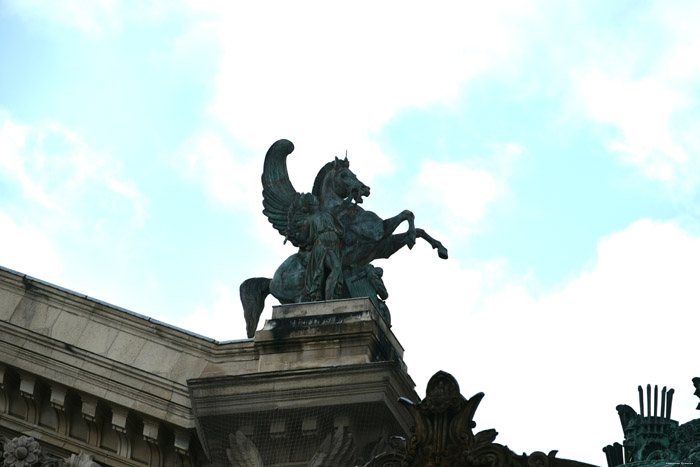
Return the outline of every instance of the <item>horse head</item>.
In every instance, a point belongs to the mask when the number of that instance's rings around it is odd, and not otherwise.
[[[330,200],[340,201],[351,198],[357,203],[362,203],[364,197],[369,196],[370,192],[370,187],[361,182],[353,172],[349,168],[349,162],[347,158],[341,160],[336,157],[335,160],[328,163],[319,171],[314,183],[313,192],[321,201]]]

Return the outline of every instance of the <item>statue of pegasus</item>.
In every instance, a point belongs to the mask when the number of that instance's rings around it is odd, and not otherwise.
[[[381,219],[378,215],[359,206],[370,193],[370,188],[359,180],[350,169],[347,157],[343,160],[336,158],[322,167],[315,179],[312,192],[318,201],[318,209],[333,216],[343,228],[340,251],[343,274],[343,282],[340,294],[331,298],[352,298],[369,296],[386,320],[390,322],[387,308],[377,295],[384,299],[388,295],[382,285],[377,285],[377,277],[381,277],[381,269],[372,267],[371,262],[379,258],[388,258],[406,245],[410,250],[418,237],[428,242],[440,258],[447,259],[448,253],[446,248],[422,229],[415,227],[413,212],[406,210],[391,218]],[[299,209],[301,193],[296,191],[289,179],[286,162],[287,156],[293,152],[294,146],[290,141],[283,139],[274,143],[266,154],[262,178],[264,214],[276,230],[299,250],[286,259],[271,278],[251,278],[241,284],[240,291],[248,337],[253,337],[267,296],[271,294],[283,304],[297,303],[308,300],[307,278],[307,267],[313,244],[303,234],[304,218]],[[409,224],[406,232],[395,234],[395,230],[405,221]]]

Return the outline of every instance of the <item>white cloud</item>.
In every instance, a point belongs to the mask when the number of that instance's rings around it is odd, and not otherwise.
[[[598,121],[612,124],[620,128],[622,139],[609,144],[610,149],[620,153],[625,161],[637,165],[648,177],[675,183],[679,177],[683,176],[684,167],[688,164],[690,155],[686,151],[673,130],[671,120],[675,113],[687,105],[687,98],[670,84],[651,77],[636,81],[630,79],[607,76],[595,69],[579,79],[579,87],[591,116]]]
[[[109,154],[94,151],[76,134],[55,123],[32,126],[17,123],[7,116],[0,116],[0,177],[5,178],[5,184],[18,186],[25,200],[39,205],[55,215],[65,216],[78,226],[82,223],[80,216],[87,211],[92,211],[93,219],[105,219],[119,213],[130,219],[133,225],[140,226],[145,220],[146,199],[132,182],[122,174],[121,162]]]
[[[0,244],[0,257],[3,266],[16,270],[47,281],[57,281],[63,269],[62,259],[52,239],[34,226],[27,224],[18,224],[10,217],[4,213],[0,212],[0,230],[2,237]]]
[[[11,9],[26,19],[42,21],[51,25],[73,28],[89,35],[98,35],[119,29],[125,20],[133,20],[142,21],[158,18],[170,11],[179,9],[180,3],[173,0],[130,1],[126,0],[63,0],[58,2],[41,0],[8,0],[8,4]]]
[[[219,23],[219,38],[224,50],[210,110],[233,136],[260,153],[281,137],[291,139],[306,156],[300,164],[317,169],[319,161],[344,154],[346,148],[359,173],[378,174],[393,170],[392,160],[372,141],[373,133],[380,129],[400,110],[440,102],[448,104],[456,99],[464,82],[494,67],[504,66],[518,45],[514,38],[515,16],[529,12],[527,3],[500,7],[482,4],[443,3],[429,7],[403,2],[389,3],[353,4],[352,8],[339,8],[320,2],[298,4],[278,3],[233,4],[191,2],[197,13],[206,13]]]
[[[483,219],[487,211],[497,200],[501,199],[509,192],[507,182],[515,164],[523,153],[522,147],[513,143],[494,146],[490,160],[473,159],[465,162],[439,162],[429,159],[425,159],[416,180],[415,188],[409,196],[410,200],[426,212],[431,212],[433,219],[442,219],[448,226],[451,233],[450,237],[457,238],[462,234],[476,227]]]
[[[29,129],[12,121],[8,118],[5,118],[0,129],[0,173],[4,173],[15,179],[22,187],[27,196],[31,199],[47,207],[55,207],[56,204],[37,182],[28,172],[26,165],[25,159],[22,154],[27,143]],[[38,154],[33,157],[37,170],[44,170],[45,160],[42,154]]]
[[[463,221],[475,223],[483,217],[486,208],[498,195],[497,183],[493,175],[484,169],[469,169],[458,163],[442,163],[426,160],[417,179],[422,195],[430,200],[431,204]]]
[[[604,35],[603,43],[584,51],[572,71],[574,90],[584,111],[595,121],[613,126],[619,132],[607,142],[609,149],[621,156],[622,160],[639,168],[645,176],[667,183],[674,195],[695,196],[700,178],[700,138],[696,130],[700,122],[700,115],[697,110],[700,69],[696,58],[700,52],[700,42],[696,26],[700,8],[696,2],[670,4],[659,2],[626,22],[626,29]]]
[[[559,449],[559,456],[601,465],[604,457],[590,457],[605,445],[622,439],[615,405],[625,403],[636,407],[636,385],[658,384],[676,388],[674,418],[683,422],[695,417],[691,380],[697,369],[693,367],[700,300],[700,239],[672,222],[665,223],[643,220],[599,242],[597,259],[580,276],[555,292],[535,299],[528,288],[528,278],[513,277],[504,261],[466,267],[453,260],[441,262],[430,248],[418,245],[413,251],[400,253],[383,264],[395,332],[406,349],[406,361],[420,393],[431,375],[440,368],[456,375],[466,396],[483,390],[487,396],[476,417],[480,429],[494,427],[500,432],[499,440],[517,451]],[[537,431],[532,431],[533,420],[537,420]]]
[[[196,136],[186,142],[180,150],[186,166],[184,175],[201,183],[208,194],[219,203],[233,205],[254,199],[258,200],[261,189],[258,161],[241,162],[235,157],[219,135],[210,131]]]

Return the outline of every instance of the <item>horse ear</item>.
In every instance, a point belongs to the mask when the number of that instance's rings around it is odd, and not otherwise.
[[[341,161],[336,156],[334,161],[333,162],[333,169],[338,169],[339,166]]]

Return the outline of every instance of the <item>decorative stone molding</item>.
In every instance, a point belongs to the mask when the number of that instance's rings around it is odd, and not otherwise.
[[[0,466],[5,467],[100,467],[100,465],[93,460],[93,456],[83,453],[82,451],[78,454],[73,454],[68,458],[62,459],[54,455],[44,452],[40,444],[33,437],[21,436],[12,439],[0,436]]]
[[[190,446],[191,436],[190,432],[183,430],[179,430],[175,429],[174,447],[177,453],[181,455],[188,455],[189,450]]]
[[[29,423],[37,423],[37,414],[38,416],[34,392],[35,394],[36,378],[34,375],[24,373],[20,373],[19,388],[19,393],[24,400],[26,405],[26,411],[25,418]]]
[[[23,397],[29,400],[34,400],[34,394],[36,379],[33,375],[25,374],[20,374],[20,392]]]
[[[57,384],[51,384],[50,387],[51,391],[50,396],[50,402],[53,407],[58,410],[64,411],[65,407],[66,394],[67,390],[65,387]]]
[[[159,431],[161,424],[159,420],[144,417],[143,422],[143,439],[149,443],[157,443]]]

